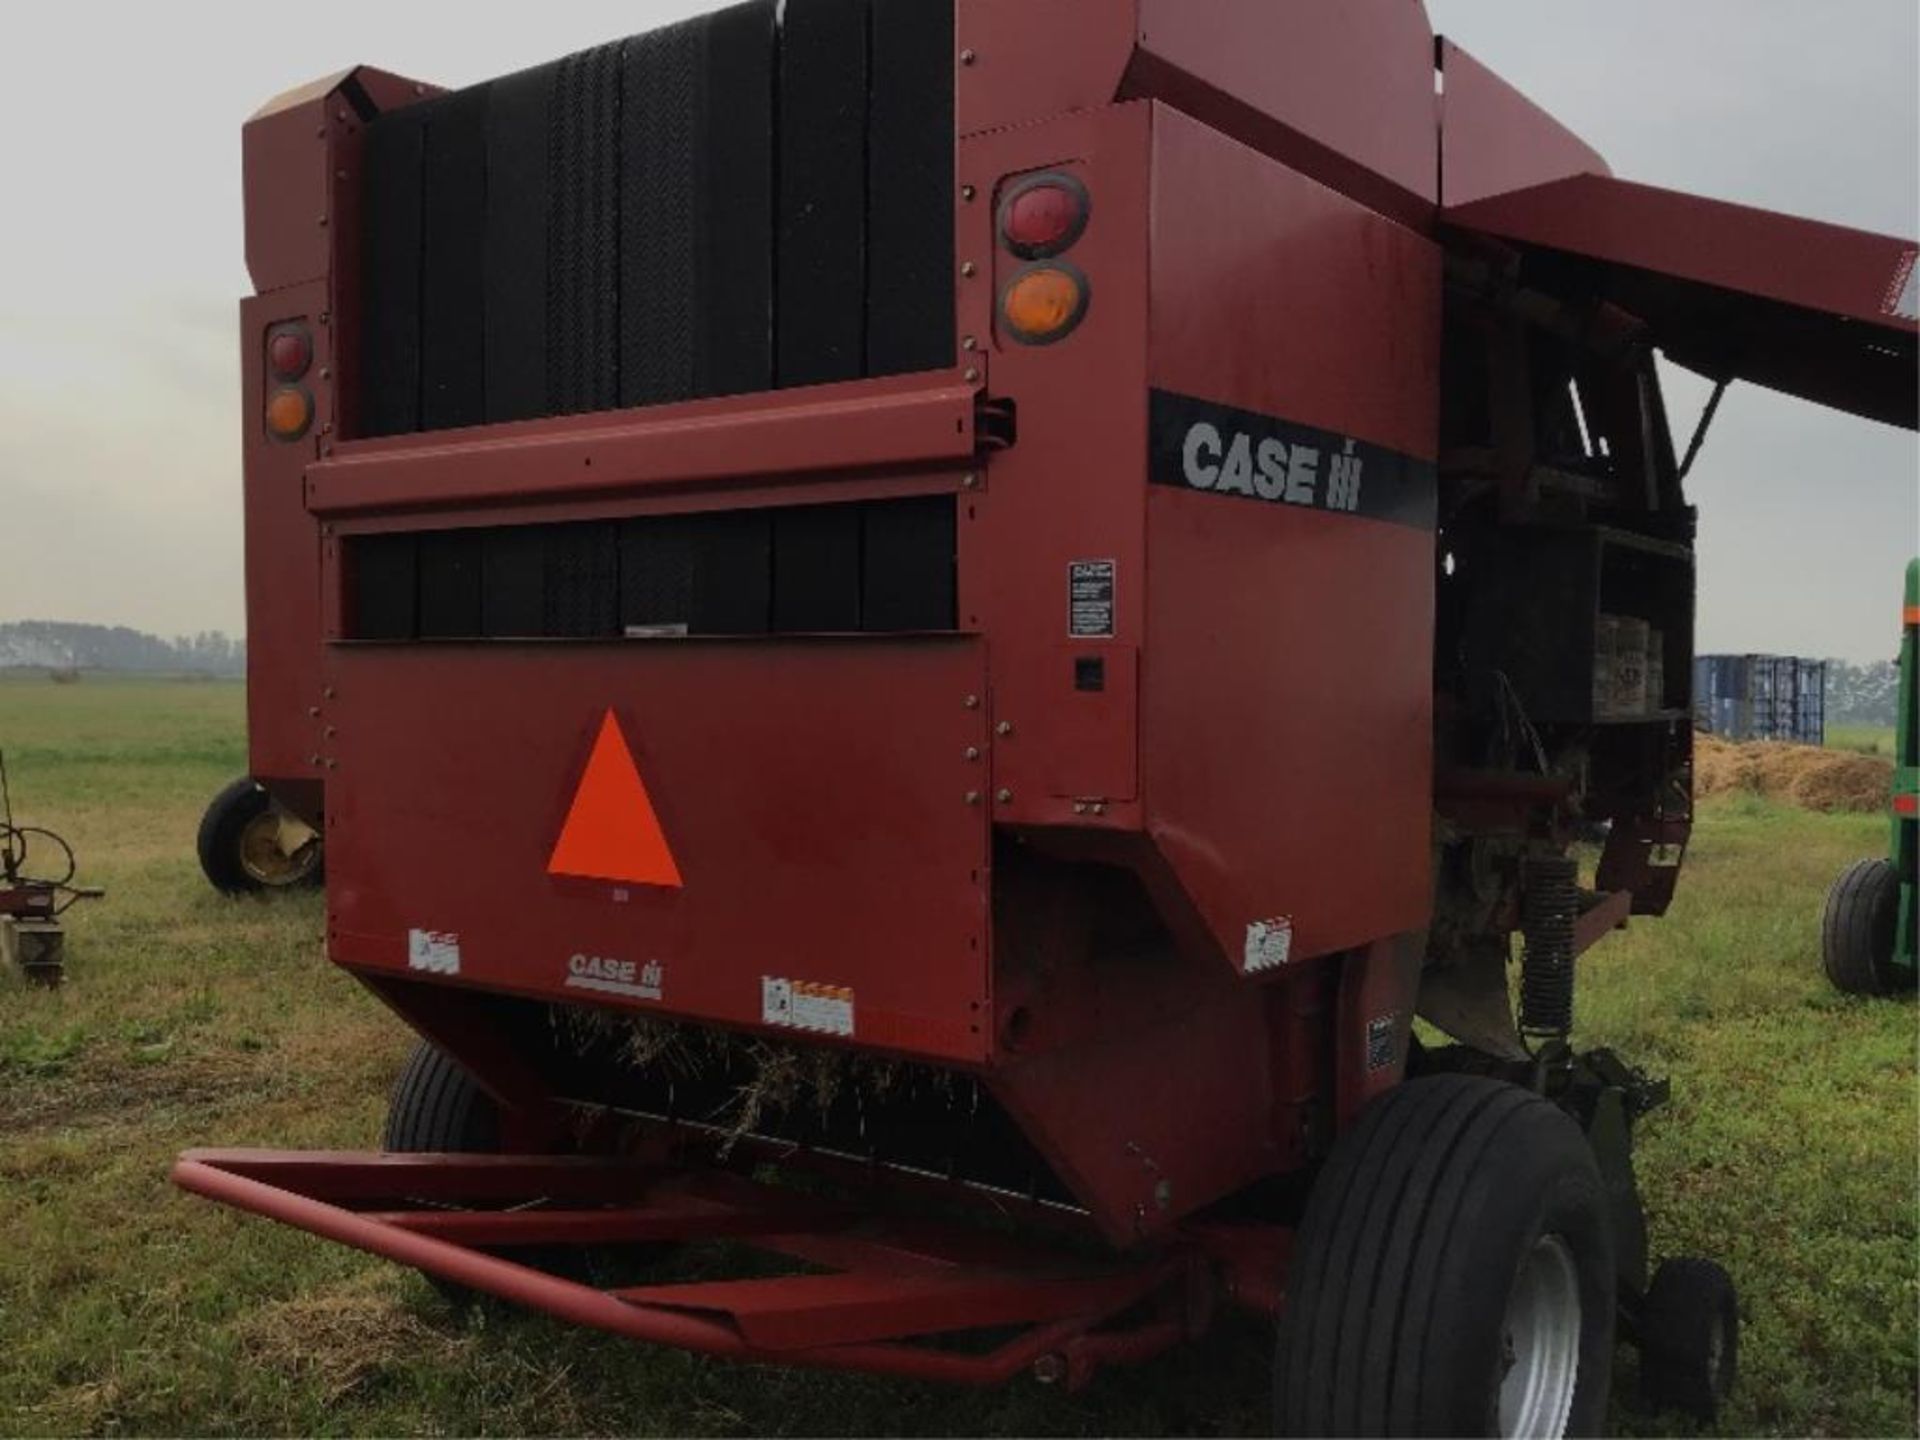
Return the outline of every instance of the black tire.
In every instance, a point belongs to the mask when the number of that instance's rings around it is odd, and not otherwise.
[[[384,1151],[400,1153],[497,1153],[500,1147],[500,1117],[497,1103],[472,1079],[471,1075],[435,1046],[423,1040],[418,1042],[393,1086],[382,1141]],[[470,1309],[479,1297],[471,1288],[424,1271],[422,1275],[447,1303],[460,1310]],[[530,1253],[512,1258],[542,1259]]]
[[[401,1153],[495,1153],[499,1150],[500,1118],[497,1103],[467,1073],[442,1051],[424,1040],[417,1043],[394,1086],[382,1140],[383,1150]]]
[[[497,1102],[445,1053],[423,1039],[416,1046],[393,1088],[382,1144],[388,1152],[483,1154],[500,1153],[502,1120]],[[589,1284],[634,1283],[674,1248],[663,1243],[581,1247],[551,1245],[491,1248],[488,1252],[570,1280]],[[422,1271],[429,1283],[455,1308],[468,1309],[479,1297],[469,1288]]]
[[[317,839],[302,850],[302,862],[291,865],[283,878],[271,879],[249,867],[242,855],[248,827],[275,808],[267,790],[249,776],[230,783],[214,797],[204,813],[198,829],[196,845],[200,865],[209,883],[223,894],[240,895],[319,884],[322,877],[320,843]]]
[[[1711,1260],[1684,1258],[1664,1261],[1658,1269],[1643,1304],[1639,1322],[1641,1351],[1640,1391],[1644,1407],[1655,1412],[1677,1411],[1706,1425],[1714,1422],[1737,1377],[1739,1324],[1736,1291],[1728,1272]]]
[[[1441,1075],[1408,1082],[1374,1102],[1338,1144],[1310,1193],[1294,1248],[1277,1348],[1274,1419],[1280,1435],[1487,1435],[1500,1433],[1500,1383],[1508,1367],[1508,1305],[1523,1267],[1543,1252],[1565,1257],[1566,1293],[1579,1296],[1576,1364],[1565,1434],[1599,1434],[1607,1413],[1615,1336],[1616,1276],[1606,1196],[1597,1163],[1575,1121],[1533,1093],[1486,1077]]]
[[[1827,977],[1836,988],[1848,994],[1883,996],[1905,987],[1894,963],[1900,885],[1897,869],[1885,858],[1858,861],[1843,873],[1828,893],[1822,925],[1822,957]]]

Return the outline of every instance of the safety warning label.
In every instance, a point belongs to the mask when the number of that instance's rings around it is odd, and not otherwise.
[[[1072,562],[1069,567],[1069,594],[1070,638],[1112,638],[1115,633],[1116,562],[1109,559]]]
[[[855,1033],[854,993],[850,988],[763,976],[763,1023],[829,1035],[851,1036]]]

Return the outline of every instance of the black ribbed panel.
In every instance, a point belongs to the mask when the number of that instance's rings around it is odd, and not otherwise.
[[[696,275],[699,197],[709,179],[698,159],[699,73],[704,57],[705,21],[693,21],[629,39],[624,47],[621,140],[624,162],[621,204],[620,404],[631,406],[690,399],[695,393],[695,326],[700,304]]]
[[[411,534],[358,536],[349,541],[351,600],[348,629],[353,638],[376,640],[412,640],[417,634],[416,590],[418,538]]]
[[[421,639],[470,637],[482,633],[483,552],[481,536],[473,530],[428,533],[419,537],[418,560],[418,633]]]
[[[957,608],[956,553],[956,506],[948,496],[930,497],[861,506],[864,524],[861,615],[863,629],[874,632],[940,631],[955,628]]]
[[[359,429],[368,436],[408,433],[419,429],[423,160],[424,129],[417,111],[411,110],[378,120],[366,131],[363,219],[361,242],[362,360],[359,384]]]
[[[782,33],[779,102],[779,184],[777,378],[782,388],[851,379],[865,375],[867,75],[867,0],[788,0]]]
[[[617,530],[603,523],[551,526],[545,533],[544,636],[563,638],[608,638],[619,633],[619,559]]]
[[[953,0],[871,0],[871,72],[867,210],[867,370],[873,376],[950,367],[956,354],[953,280],[955,118],[953,104]]]
[[[701,323],[696,333],[695,393],[704,397],[764,391],[773,385],[774,148],[775,12],[772,0],[758,0],[719,12],[707,21],[705,66],[701,98],[702,130],[701,219],[695,248]]]
[[[855,504],[783,510],[774,517],[772,629],[787,633],[827,633],[860,630],[861,572],[861,507]]]
[[[660,517],[628,522],[620,526],[620,621],[623,632],[643,631],[661,633],[692,628],[698,517]]]
[[[716,512],[612,521],[348,538],[351,598],[348,638],[389,640],[552,639],[949,631],[956,628],[954,561],[955,504],[948,496],[822,506]]]
[[[481,635],[498,638],[542,636],[546,624],[545,543],[540,527],[518,527],[485,532],[482,538],[484,588],[482,598]]]
[[[421,427],[429,430],[481,424],[485,419],[484,249],[487,205],[486,139],[489,91],[485,86],[445,96],[421,108],[425,118],[423,231],[424,261],[421,270]]]
[[[359,434],[393,434],[662,403],[942,367],[953,362],[952,193],[952,0],[787,0],[778,27],[774,0],[757,0],[378,117],[368,125],[363,200]]]
[[[618,404],[619,309],[620,123],[621,44],[611,44],[566,58],[554,70],[549,123],[548,401],[550,413],[565,414],[610,409]]]
[[[487,129],[488,202],[486,215],[484,257],[485,392],[487,421],[499,422],[540,417],[548,413],[547,366],[548,176],[549,153],[548,112],[557,66],[550,65],[504,78],[492,84]]]
[[[694,633],[714,635],[747,635],[767,633],[771,620],[771,517],[767,512],[749,510],[701,515],[696,529],[694,590],[692,628]]]

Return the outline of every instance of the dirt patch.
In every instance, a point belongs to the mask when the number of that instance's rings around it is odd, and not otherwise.
[[[433,1327],[412,1313],[398,1291],[400,1273],[383,1267],[321,1292],[272,1303],[252,1312],[236,1325],[236,1335],[247,1354],[261,1367],[320,1385],[331,1402],[343,1398],[375,1375],[404,1363],[452,1366],[473,1343],[472,1338]]]
[[[1889,759],[1860,753],[1773,742],[1732,743],[1714,736],[1696,735],[1695,790],[1700,797],[1744,791],[1811,810],[1829,812],[1872,813],[1886,808],[1893,768]]]
[[[32,1130],[124,1124],[151,1116],[162,1109],[210,1108],[244,1093],[260,1092],[259,1065],[249,1058],[221,1055],[198,1055],[155,1064],[136,1064],[115,1056],[101,1057],[53,1076],[28,1079],[12,1077],[0,1089],[0,1129],[14,1135]]]

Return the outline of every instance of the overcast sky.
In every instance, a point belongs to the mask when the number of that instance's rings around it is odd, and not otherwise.
[[[235,300],[248,286],[241,255],[238,127],[259,102],[287,87],[358,61],[457,86],[712,7],[697,0],[512,6],[337,0],[312,13],[226,3],[7,5],[0,33],[8,71],[0,102],[5,163],[0,225],[0,619],[51,618],[127,624],[163,633],[243,628]],[[1902,0],[1430,0],[1434,24],[1586,136],[1622,176],[1909,237],[1920,231],[1920,6]],[[1920,544],[1915,437],[1745,387],[1733,389],[1692,483],[1703,510],[1701,648],[1885,658],[1895,649],[1901,565]],[[1683,442],[1705,388],[1676,374],[1669,398]]]

